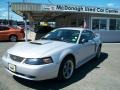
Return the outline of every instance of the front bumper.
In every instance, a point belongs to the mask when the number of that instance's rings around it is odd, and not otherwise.
[[[18,77],[30,80],[43,80],[55,78],[57,77],[59,68],[59,65],[54,63],[41,65],[30,65],[22,63],[16,62],[10,59],[11,58],[2,57],[3,64],[6,70],[7,71],[12,75],[14,75]],[[15,71],[10,70],[9,65],[10,64],[15,66]]]

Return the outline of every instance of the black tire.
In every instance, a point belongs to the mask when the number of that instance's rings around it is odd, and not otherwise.
[[[99,59],[101,55],[101,46],[100,46],[97,48],[96,57],[94,58]]]
[[[70,56],[68,56],[64,58],[60,66],[59,72],[58,75],[58,80],[62,81],[67,80],[71,78],[73,74],[75,66],[74,59]],[[67,65],[68,64],[70,65]],[[65,69],[65,67],[66,67],[66,68]],[[68,67],[69,67],[69,68],[68,69]],[[70,70],[70,68],[71,68],[71,69]],[[68,75],[67,76],[67,74],[68,74]]]
[[[10,41],[12,42],[16,42],[18,39],[16,35],[11,35],[9,38]]]

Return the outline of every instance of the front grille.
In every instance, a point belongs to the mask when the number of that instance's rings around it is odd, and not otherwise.
[[[13,55],[10,54],[10,58],[14,61],[18,62],[22,62],[24,58],[22,57],[17,56]]]

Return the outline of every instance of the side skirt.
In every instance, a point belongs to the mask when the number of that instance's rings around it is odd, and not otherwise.
[[[92,55],[84,59],[79,62],[78,63],[76,66],[76,68],[78,68],[92,59],[97,55],[95,54]]]

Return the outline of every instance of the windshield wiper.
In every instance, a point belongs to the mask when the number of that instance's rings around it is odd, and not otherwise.
[[[41,43],[37,42],[33,42],[35,41],[29,43],[33,44],[42,45]]]
[[[41,39],[46,40],[50,40],[61,41],[61,39],[57,38],[43,38],[45,37],[41,38]]]
[[[60,41],[70,43],[69,41],[60,39],[61,38],[46,38],[42,37],[44,38],[40,38],[44,40],[49,40]]]
[[[61,41],[61,39],[57,38],[52,38],[49,40]]]
[[[49,38],[45,38],[43,37],[39,39],[47,40]]]

